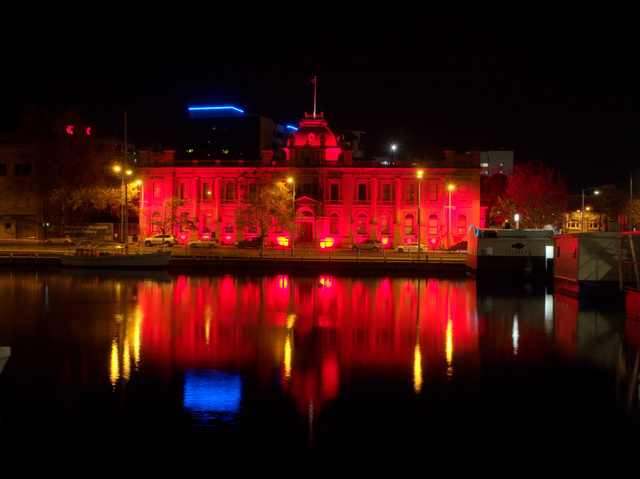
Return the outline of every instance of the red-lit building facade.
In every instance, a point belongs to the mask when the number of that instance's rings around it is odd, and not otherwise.
[[[201,238],[215,237],[223,244],[231,244],[248,234],[237,230],[233,214],[244,199],[239,177],[251,169],[258,170],[275,181],[294,180],[292,190],[298,227],[296,244],[304,243],[319,247],[343,247],[363,239],[379,239],[387,248],[420,241],[432,248],[446,247],[466,238],[467,230],[471,224],[479,225],[480,197],[480,151],[460,155],[448,150],[440,162],[395,161],[381,162],[377,160],[354,158],[353,151],[343,148],[340,138],[332,133],[323,115],[307,115],[289,136],[282,150],[263,150],[260,158],[196,160],[183,160],[174,152],[152,153],[140,151],[140,173],[143,184],[141,196],[141,236],[154,234],[148,220],[161,209],[165,198],[176,197],[184,200],[184,208],[179,214],[188,214],[198,225],[197,236]],[[288,244],[286,234],[266,238],[269,244]],[[175,232],[183,242],[195,236],[195,232]]]

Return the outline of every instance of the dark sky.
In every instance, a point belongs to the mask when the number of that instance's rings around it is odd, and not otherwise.
[[[331,128],[366,130],[371,147],[381,150],[393,141],[425,158],[437,158],[443,150],[514,149],[516,163],[538,158],[567,176],[571,187],[584,188],[609,183],[626,186],[630,172],[640,171],[638,156],[638,19],[628,2],[492,2],[387,2],[377,7],[357,2],[298,2],[261,2],[262,6],[250,6],[248,2],[230,2],[238,6],[220,6],[220,1],[194,6],[189,2],[161,2],[118,8],[115,2],[62,6],[25,2],[5,8],[0,20],[0,131],[10,129],[29,105],[56,109],[77,106],[102,136],[121,136],[123,111],[127,110],[129,139],[140,147],[153,143],[171,146],[175,122],[186,115],[189,104],[230,104],[283,123],[297,123],[305,111],[313,110],[312,76],[318,78],[317,109],[324,112]]]

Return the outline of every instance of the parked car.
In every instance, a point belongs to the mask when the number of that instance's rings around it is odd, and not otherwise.
[[[406,245],[401,245],[395,248],[398,253],[409,252],[418,252],[418,245],[416,244],[404,244]],[[427,252],[428,250],[427,246],[423,244],[420,244],[420,248],[419,251],[422,252]]]
[[[370,250],[376,252],[383,248],[383,246],[381,242],[377,240],[370,239],[366,239],[352,245],[351,248],[353,251],[366,250]]]
[[[173,235],[167,235],[157,234],[153,236],[146,238],[143,243],[146,246],[160,245],[169,246],[173,246],[179,242],[176,239]]]
[[[238,241],[235,244],[236,247],[240,249],[253,247],[256,248],[260,247],[260,238],[256,237],[251,237],[253,238],[250,238]]]
[[[209,240],[200,240],[192,241],[187,244],[187,249],[192,248],[215,248],[219,247],[219,244],[217,240],[213,239]]]
[[[69,245],[74,244],[75,240],[67,235],[54,235],[46,240],[45,243],[48,245],[56,244]]]
[[[461,241],[457,243],[456,243],[449,248],[449,251],[462,251],[466,252],[468,248],[468,242],[466,241]]]

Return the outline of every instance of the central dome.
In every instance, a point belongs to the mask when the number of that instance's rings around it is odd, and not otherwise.
[[[338,143],[335,136],[328,127],[327,123],[322,114],[315,116],[305,113],[305,118],[300,121],[299,128],[291,134],[289,142],[290,146],[293,138],[293,146],[303,146],[307,145],[312,146],[337,147]]]

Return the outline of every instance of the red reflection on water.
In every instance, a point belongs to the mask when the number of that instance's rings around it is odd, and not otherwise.
[[[325,276],[317,278],[302,278],[280,275],[246,280],[231,276],[204,278],[180,277],[169,285],[141,285],[137,298],[143,317],[141,346],[159,367],[170,370],[171,364],[178,363],[186,368],[255,368],[267,382],[274,368],[281,368],[284,388],[288,389],[303,411],[313,402],[317,411],[323,402],[337,396],[341,378],[356,369],[373,374],[380,368],[406,370],[407,374],[455,374],[455,360],[478,354],[478,330],[475,318],[475,299],[470,305],[465,281],[371,278],[360,279]]]

